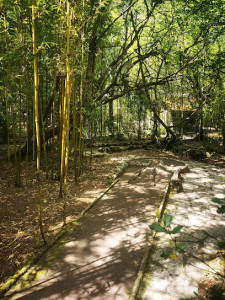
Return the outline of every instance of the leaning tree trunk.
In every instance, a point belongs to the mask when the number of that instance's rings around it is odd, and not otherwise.
[[[134,31],[136,36],[138,52],[138,56],[140,61],[140,66],[141,74],[143,82],[146,95],[147,99],[149,103],[150,109],[154,114],[155,119],[166,129],[167,135],[167,136],[170,134],[172,138],[170,145],[171,144],[176,140],[176,135],[162,120],[157,112],[157,108],[155,106],[152,102],[149,93],[148,88],[146,84],[146,78],[144,72],[143,66],[143,62],[141,58],[141,48],[139,39],[137,31],[134,24],[133,25]]]
[[[153,111],[153,128],[152,137],[158,137],[158,122],[155,114]]]

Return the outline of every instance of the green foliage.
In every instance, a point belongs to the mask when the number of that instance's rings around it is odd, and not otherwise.
[[[223,241],[222,241],[218,243],[218,247],[221,249],[225,248],[225,240]]]
[[[225,198],[223,199],[218,198],[214,198],[213,197],[212,202],[222,205],[218,208],[217,212],[220,214],[224,214],[225,212]]]
[[[172,216],[166,213],[165,213],[163,218],[163,222],[164,226],[163,226],[159,223],[158,222],[154,222],[153,224],[149,226],[151,230],[155,231],[156,232],[165,232],[165,233],[170,235],[174,234],[178,234],[181,230],[184,227],[181,225],[177,225],[174,229],[170,230],[166,228],[169,228],[172,222]]]
[[[198,296],[200,295],[196,292],[193,292],[195,296],[199,297]]]
[[[180,243],[178,244],[177,245],[177,252],[182,253],[185,251],[185,244],[184,243]]]
[[[164,215],[163,222],[165,227],[167,227],[171,225],[172,221],[172,216],[166,213]]]
[[[82,14],[82,2],[71,1],[71,35],[70,39],[71,49],[71,67],[75,75],[75,87],[78,103],[80,95],[80,88],[81,70],[84,70],[84,90],[85,106],[82,110],[89,122],[87,126],[94,126],[96,135],[107,125],[108,111],[102,113],[99,108],[101,103],[105,104],[110,98],[115,97],[120,103],[118,110],[114,104],[114,116],[117,121],[116,133],[130,134],[139,131],[141,122],[147,117],[151,119],[152,107],[160,114],[165,109],[182,109],[183,102],[191,110],[198,109],[202,104],[205,121],[216,126],[221,129],[223,124],[225,109],[224,67],[225,63],[224,57],[225,45],[223,37],[225,30],[223,19],[225,8],[224,1],[201,1],[189,0],[184,2],[180,0],[170,1],[146,1],[142,0],[130,2],[122,0],[116,1],[112,0],[98,1],[94,0],[86,3]],[[0,86],[5,87],[0,90],[1,100],[5,97],[4,92],[9,90],[9,83],[11,83],[11,91],[7,93],[7,99],[11,98],[17,112],[20,94],[19,79],[22,78],[22,119],[26,120],[25,108],[28,96],[30,109],[32,110],[31,92],[33,87],[33,66],[31,18],[31,1],[25,0],[21,1],[1,0],[2,8],[0,21],[1,29]],[[44,110],[48,105],[53,92],[54,74],[54,61],[56,60],[57,75],[63,74],[65,70],[66,49],[65,44],[66,20],[65,1],[39,0],[37,4],[37,36],[40,94],[40,99]],[[84,57],[84,66],[81,65],[81,39],[83,24],[85,24]],[[140,70],[141,63],[144,65],[144,78],[148,86],[150,100],[144,93],[143,80]],[[151,121],[146,135],[151,133],[152,129]],[[15,123],[17,123],[19,114],[15,112]],[[57,91],[57,108],[59,104],[59,91]],[[7,31],[4,27],[4,17],[6,17]],[[140,52],[138,55],[137,39],[140,45]],[[5,40],[7,36],[8,50],[6,51]],[[45,123],[46,128],[52,124]],[[78,115],[80,109],[76,109]],[[167,134],[164,128],[163,134]]]
[[[159,223],[156,222],[154,223],[153,224],[149,226],[151,230],[158,232],[166,232],[166,229],[162,227]]]
[[[79,88],[81,69],[81,32],[83,21],[85,25],[85,78],[92,83],[87,82],[89,102],[98,103],[118,94],[127,89],[129,94],[122,96],[123,103],[120,114],[123,118],[124,132],[129,133],[131,126],[137,131],[137,121],[145,119],[146,114],[153,106],[159,111],[172,104],[180,105],[180,95],[189,94],[192,99],[191,107],[196,108],[199,104],[197,87],[203,92],[205,112],[221,128],[225,109],[224,102],[224,86],[221,82],[223,78],[224,58],[224,23],[222,17],[225,11],[224,1],[199,1],[189,0],[184,2],[180,0],[172,1],[154,1],[148,2],[143,0],[136,2],[106,0],[104,1],[91,1],[86,3],[83,16],[82,11],[82,3],[71,2],[71,18],[72,24],[70,41],[72,52],[75,56],[72,67],[76,75],[76,90],[79,95]],[[13,102],[18,103],[18,77],[21,60],[24,62],[22,68],[32,87],[33,79],[31,25],[31,1],[13,1],[2,1],[2,14],[6,16],[8,37],[8,51],[4,51],[5,31],[1,30],[2,50],[0,64],[1,80],[1,86],[7,85],[8,80],[12,80],[12,90],[17,96],[13,98]],[[38,47],[40,87],[40,96],[44,109],[47,105],[52,93],[53,79],[53,61],[57,59],[57,72],[64,72],[66,54],[65,41],[66,24],[65,19],[65,2],[38,0],[37,5]],[[141,60],[144,64],[145,79],[149,86],[151,104],[146,98],[143,89],[143,80],[140,74],[140,59],[137,54],[137,42],[134,32],[134,28],[139,39],[141,50]],[[7,78],[6,72],[8,61],[11,67],[11,79]],[[89,113],[96,109],[90,105],[86,114],[87,119],[94,114]],[[100,111],[95,116],[95,124],[100,121]],[[21,30],[23,37],[23,47],[20,42]],[[23,80],[23,91],[26,92],[27,87]],[[199,85],[195,84],[195,76],[197,76]],[[0,23],[3,27],[3,17]],[[23,96],[23,107],[25,101]]]
[[[107,184],[111,185],[113,183],[114,179],[114,178],[109,176],[106,180],[107,182]]]
[[[167,251],[163,250],[162,254],[159,256],[165,259],[169,258],[169,256],[170,258],[173,253],[172,251]]]
[[[214,198],[213,197],[212,202],[219,204],[224,204],[224,202],[225,200],[222,200],[218,198]]]
[[[222,205],[218,210],[219,215],[220,214],[224,214],[225,212],[225,205]]]
[[[183,227],[182,225],[178,225],[173,229],[171,230],[167,229],[171,226],[172,222],[172,216],[166,213],[165,213],[162,220],[163,224],[162,226],[159,222],[154,222],[153,224],[149,226],[151,230],[155,231],[156,233],[163,232],[171,236],[179,233]],[[185,251],[185,244],[183,243],[176,243],[176,241],[171,238],[170,244],[172,249],[169,249],[163,250],[162,254],[160,256],[165,259],[170,258],[174,260],[178,259],[177,258],[177,254],[182,253]]]
[[[169,231],[169,234],[176,234],[180,232],[183,227],[182,225],[178,225],[171,231]]]

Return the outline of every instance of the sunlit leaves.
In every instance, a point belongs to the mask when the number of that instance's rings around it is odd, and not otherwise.
[[[167,232],[167,233],[172,234],[176,234],[180,232],[183,227],[182,225],[178,225],[171,231]]]
[[[217,212],[220,214],[224,214],[225,212],[225,205],[223,205],[219,208],[218,208]]]
[[[155,231],[156,232],[163,232],[170,235],[174,234],[178,234],[181,230],[183,227],[182,225],[178,225],[174,228],[171,230],[168,229],[172,222],[172,216],[166,213],[164,215],[163,222],[164,226],[163,226],[159,223],[158,222],[154,222],[153,224],[149,226],[151,230]]]
[[[174,228],[171,230],[167,229],[171,227],[173,217],[170,215],[166,213],[165,213],[162,220],[163,224],[162,226],[159,222],[155,222],[149,226],[151,230],[155,231],[157,233],[164,233],[170,235],[174,235],[179,233],[183,227],[183,226],[179,224]],[[170,249],[163,250],[162,254],[160,256],[165,259],[169,258],[173,260],[179,259],[178,258],[178,254],[180,253],[184,253],[185,251],[185,244],[183,243],[177,243],[176,240],[171,238],[170,241]]]
[[[219,198],[214,198],[213,197],[212,202],[219,204],[224,204],[225,201]]]
[[[153,224],[149,226],[151,230],[158,232],[166,232],[166,229],[162,227],[159,223],[156,222],[154,223]]]
[[[177,248],[177,252],[179,253],[183,253],[185,250],[185,244],[183,243],[178,243]]]
[[[173,253],[172,251],[166,251],[164,250],[160,256],[161,257],[165,259],[169,258]]]
[[[166,213],[164,215],[163,222],[165,227],[167,227],[171,225],[172,220],[172,216]]]
[[[224,214],[225,212],[225,199],[217,198],[213,198],[212,201],[213,202],[217,204],[218,204],[222,205],[217,209],[217,211],[219,214]]]

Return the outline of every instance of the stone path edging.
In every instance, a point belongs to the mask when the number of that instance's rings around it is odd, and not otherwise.
[[[134,161],[140,159],[145,159],[151,162],[154,158],[159,161],[159,166],[163,168],[168,170],[161,162],[166,159],[171,160],[170,158],[158,157],[151,157],[141,156],[139,157],[132,157],[127,159],[123,159],[121,165],[116,168],[111,178],[114,180],[111,185],[82,212],[72,222],[68,223],[48,245],[41,251],[27,262],[25,266],[18,271],[15,275],[8,279],[6,283],[2,285],[2,287],[0,290],[0,298],[16,284],[20,278],[30,270],[37,261],[39,261],[44,254],[66,233],[71,226],[75,226],[77,222],[108,192],[117,182],[119,177],[124,174],[127,169],[132,163]],[[141,263],[139,271],[131,295],[133,294],[137,295],[140,284],[142,278],[144,273],[144,269],[149,255],[151,247],[148,245]],[[159,211],[159,218],[156,218],[155,221],[159,221],[163,214],[166,204],[170,189],[170,183],[169,183],[163,195],[159,209],[156,211]],[[145,167],[149,167],[149,162],[147,163],[140,163],[140,166]],[[135,299],[134,297],[129,299]],[[154,241],[155,236],[153,236]]]
[[[129,300],[135,300],[138,294],[140,288],[141,282],[143,278],[145,270],[151,250],[152,246],[154,243],[155,238],[156,238],[158,233],[154,232],[147,246],[139,268],[135,282],[130,295]],[[182,173],[186,171],[187,171],[188,167],[185,163],[185,167],[178,167],[172,172],[172,176],[170,181],[168,184],[167,188],[166,188],[160,205],[157,211],[158,211],[158,216],[156,216],[155,221],[156,222],[160,222],[163,216],[166,206],[169,195],[174,186],[174,181],[176,181],[178,177],[179,179],[181,174]],[[170,168],[167,168],[160,163],[159,166],[163,168],[167,170]],[[175,161],[179,162],[178,160]]]
[[[216,292],[217,299],[225,299],[221,296],[225,287],[224,258],[222,249],[220,253],[219,242],[224,242],[225,224],[224,215],[218,213],[219,204],[214,203],[213,199],[224,199],[225,183],[225,171],[214,166],[198,162],[190,161],[186,163],[190,171],[182,176],[182,190],[180,193],[174,192],[169,194],[167,205],[167,213],[173,217],[173,227],[180,225],[185,228],[176,238],[176,243],[183,243],[184,247],[184,252],[174,252],[174,246],[170,244],[170,240],[164,233],[159,233],[154,250],[149,253],[151,257],[146,264],[150,267],[141,283],[139,291],[137,295],[138,299],[150,300],[205,299],[207,295]],[[163,260],[161,255],[164,250],[169,251],[171,250],[174,257]]]

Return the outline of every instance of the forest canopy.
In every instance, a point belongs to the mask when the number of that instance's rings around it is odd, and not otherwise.
[[[160,135],[158,124],[163,128],[167,137],[176,140],[179,126],[162,118],[162,111],[180,110],[181,114],[181,123],[185,123],[187,114],[182,112],[188,111],[198,119],[199,138],[203,139],[203,126],[215,127],[220,132],[225,148],[225,133],[224,114],[225,110],[224,89],[224,58],[225,0],[169,0],[135,0],[131,1],[95,0],[70,1],[52,0],[26,0],[8,1],[0,0],[1,49],[0,70],[0,92],[2,104],[0,110],[1,142],[8,143],[8,159],[10,159],[10,143],[14,144],[15,160],[21,160],[21,153],[33,153],[33,159],[38,146],[46,152],[46,146],[50,144],[56,147],[56,138],[64,154],[60,159],[64,160],[73,147],[81,160],[83,139],[115,133],[129,135],[132,130],[141,137],[140,127],[147,116],[151,119],[148,128],[151,135]]]

